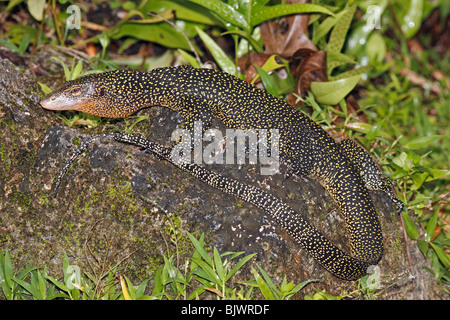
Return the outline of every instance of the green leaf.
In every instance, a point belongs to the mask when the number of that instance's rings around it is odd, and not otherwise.
[[[229,23],[242,29],[247,29],[248,25],[246,20],[243,14],[242,14],[233,7],[224,2],[217,0],[189,0],[189,1],[200,5],[207,8],[214,13],[221,17],[225,21]]]
[[[408,235],[411,239],[417,240],[419,235],[418,231],[416,227],[413,222],[409,216],[406,212],[402,212],[403,219],[405,226],[406,231]]]
[[[187,234],[190,240],[201,257],[205,260],[208,265],[212,266],[213,264],[213,262],[210,257],[206,251],[200,243],[191,233],[187,232]]]
[[[257,284],[261,292],[265,298],[265,299],[270,300],[275,300],[275,297],[267,284],[255,269],[252,267],[251,269]]]
[[[69,291],[69,290],[65,284],[51,276],[45,275],[45,278],[52,283],[61,290],[68,293]]]
[[[293,288],[290,293],[289,296],[291,296],[296,293],[302,289],[307,285],[312,282],[316,282],[320,280],[318,279],[309,279],[311,280],[307,280],[300,283]]]
[[[429,249],[428,244],[427,242],[422,240],[418,240],[417,243],[417,245],[419,249],[422,253],[424,257],[427,257],[428,247]]]
[[[342,47],[345,41],[347,32],[350,26],[357,5],[356,2],[349,2],[345,9],[345,13],[339,20],[336,24],[331,33],[329,41],[325,49],[326,51],[330,51],[341,52]]]
[[[79,77],[82,71],[83,66],[83,62],[81,61],[80,60],[74,68],[73,68],[71,76],[71,80],[73,80]]]
[[[317,101],[321,103],[329,105],[333,105],[338,104],[340,100],[344,98],[357,84],[361,77],[361,75],[358,75],[350,77],[334,81],[324,82],[311,82],[311,89]]]
[[[436,245],[437,244],[430,243],[432,247],[436,253],[439,259],[444,265],[447,269],[448,268],[450,267],[450,258],[440,246]]]
[[[345,9],[340,12],[336,14],[333,16],[328,17],[316,28],[315,29],[313,34],[312,41],[315,44],[329,32],[341,18],[347,11],[347,9]]]
[[[425,241],[429,242],[431,239],[434,233],[436,228],[439,210],[438,208],[433,215],[429,220],[426,228],[425,237]]]
[[[123,276],[125,280],[127,285],[125,289],[126,290],[128,290],[129,298],[131,298],[131,300],[136,300],[136,291],[132,282],[127,278],[129,277]],[[126,292],[125,290],[124,292]]]
[[[15,278],[13,278],[13,281],[20,285],[20,286],[32,295],[34,299],[41,299],[40,292],[35,286],[33,286],[25,281],[21,279]]]
[[[180,48],[186,50],[190,50],[190,47],[187,41],[180,32],[178,32],[172,28],[169,24],[164,23],[154,24],[146,24],[124,23],[118,29],[118,31],[111,35],[111,38],[116,39],[123,37],[132,37],[150,42],[155,42],[164,46],[171,48]]]
[[[345,125],[345,128],[353,130],[357,132],[368,134],[366,133],[370,132],[373,127],[372,125],[362,122],[352,122]]]
[[[28,9],[31,15],[38,21],[42,21],[43,17],[46,0],[27,0],[27,3]]]
[[[261,80],[263,83],[267,92],[272,95],[277,97],[278,96],[278,92],[275,84],[272,79],[267,72],[260,67],[255,65],[254,66],[258,73],[261,78]]]
[[[214,259],[214,263],[217,275],[218,275],[220,280],[223,282],[224,282],[225,278],[225,271],[223,266],[221,257],[216,247],[214,247],[213,251]]]
[[[229,273],[228,273],[226,278],[225,281],[228,281],[243,265],[248,261],[253,258],[256,254],[252,254],[248,255],[243,258],[237,263],[236,264]]]
[[[408,172],[412,169],[414,165],[414,161],[413,160],[407,153],[402,151],[399,155],[394,158],[393,158],[392,162],[407,172]]]
[[[401,6],[396,11],[397,17],[404,35],[409,39],[414,36],[419,29],[422,24],[424,0],[407,0],[405,1],[396,1],[396,4]]]
[[[290,14],[309,13],[315,12],[320,13],[324,13],[330,15],[335,15],[330,11],[321,5],[309,4],[278,4],[280,5],[268,6],[256,5],[252,8],[250,22],[250,28],[260,24],[265,21],[274,18]]]
[[[151,295],[154,296],[163,292],[164,286],[162,282],[162,274],[163,266],[160,266],[155,273],[154,282],[154,287]]]
[[[12,295],[12,288],[14,283],[12,279],[13,278],[12,265],[12,264],[9,253],[6,249],[5,253],[0,256],[0,286],[2,289],[5,296],[9,299],[13,298]]]
[[[329,73],[329,81],[341,80],[342,79],[347,78],[358,75],[362,75],[367,72],[371,69],[371,65],[367,65],[365,66],[354,69],[351,69],[349,70],[336,75],[331,75],[331,73]],[[344,62],[340,64],[342,64],[345,62],[343,61],[341,62]]]
[[[146,2],[140,10],[142,12],[158,12],[161,16],[163,12],[174,12],[177,19],[195,22],[199,24],[213,25],[217,24],[217,20],[211,15],[207,8],[203,7],[191,2],[187,1],[178,1],[152,0]]]
[[[428,135],[430,136],[425,136],[416,138],[411,140],[405,144],[405,148],[406,147],[410,149],[416,149],[427,146],[437,140],[444,137],[443,135]]]
[[[211,282],[221,285],[221,284],[222,283],[218,282],[219,278],[217,274],[214,271],[211,266],[204,261],[200,259],[194,258],[190,258],[202,269],[199,271],[204,271],[202,272],[196,272],[197,274],[198,275],[206,279]]]
[[[200,37],[210,51],[214,58],[216,62],[223,71],[233,75],[237,75],[237,69],[234,63],[221,48],[210,36],[197,27],[195,27]]]
[[[271,291],[275,298],[275,299],[279,300],[281,297],[281,293],[273,282],[272,280],[266,272],[258,265],[257,266],[258,268],[263,277],[265,282]]]
[[[136,290],[136,299],[141,299],[139,298],[145,297],[144,294],[146,287],[148,283],[151,279],[152,278],[147,278],[141,283],[139,285]]]
[[[43,83],[39,82],[38,83],[40,86],[42,91],[47,95],[51,93],[52,91],[48,86]]]
[[[46,286],[46,282],[43,277],[40,271],[38,269],[36,272],[37,274],[38,282],[38,288],[40,292],[40,296],[42,299],[46,299],[47,297]]]
[[[22,2],[24,1],[22,0],[10,0],[6,9],[6,11],[9,11],[10,10]]]
[[[372,62],[382,62],[384,59],[386,55],[386,45],[385,41],[383,37],[380,33],[376,33],[372,34],[368,41],[365,49],[366,53],[366,54]]]
[[[190,65],[191,65],[195,68],[199,68],[199,63],[194,56],[191,55],[185,51],[181,49],[176,50],[188,61]]]

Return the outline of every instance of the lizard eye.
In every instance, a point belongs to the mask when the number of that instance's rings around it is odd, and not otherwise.
[[[81,92],[80,88],[76,87],[77,88],[73,88],[70,92],[72,95],[76,95],[75,96],[80,94]]]
[[[99,96],[104,96],[105,92],[105,88],[103,87],[101,87],[99,91]]]

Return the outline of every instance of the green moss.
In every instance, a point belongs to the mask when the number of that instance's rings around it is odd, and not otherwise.
[[[21,208],[25,211],[28,211],[33,201],[33,197],[29,193],[25,193],[17,191],[12,193],[11,198],[17,205],[17,206]]]

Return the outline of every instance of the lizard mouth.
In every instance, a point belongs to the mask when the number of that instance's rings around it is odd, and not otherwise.
[[[60,96],[56,97],[51,95],[47,97],[40,101],[40,105],[45,109],[50,110],[60,111],[65,110],[78,110],[83,104],[83,99],[76,99],[70,98],[70,99],[64,96]]]

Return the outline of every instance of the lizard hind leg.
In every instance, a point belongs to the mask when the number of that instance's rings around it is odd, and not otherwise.
[[[346,139],[337,143],[346,156],[353,164],[359,172],[364,183],[367,189],[372,190],[385,192],[396,206],[399,212],[403,209],[403,204],[397,197],[392,183],[384,174],[377,163],[369,153],[355,141],[351,139]]]

